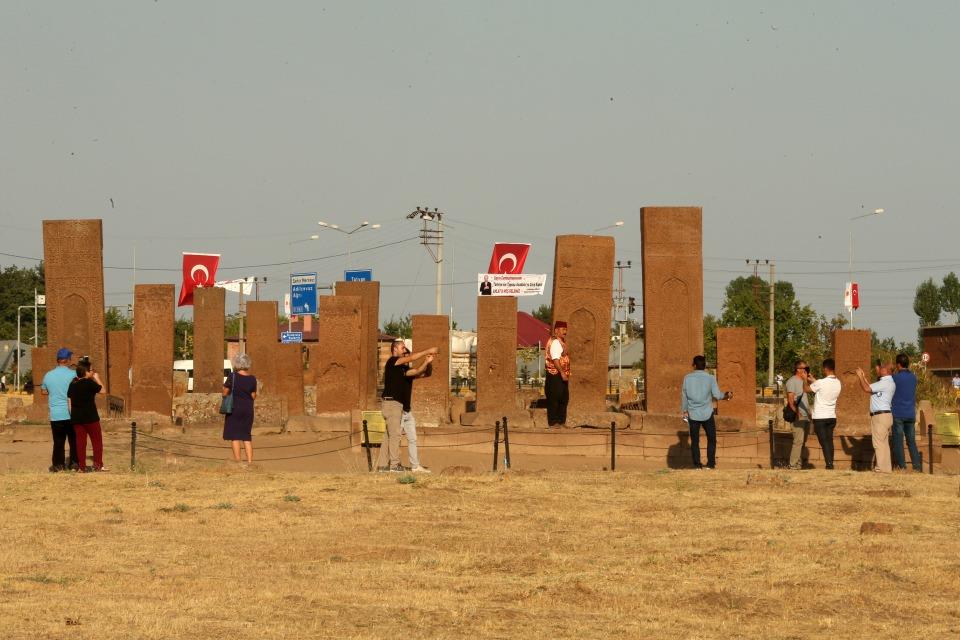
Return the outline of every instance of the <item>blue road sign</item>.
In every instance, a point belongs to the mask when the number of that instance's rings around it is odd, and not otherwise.
[[[281,343],[285,344],[296,343],[302,343],[303,333],[301,332],[286,331],[281,333]]]
[[[344,273],[344,281],[372,281],[372,269],[359,269],[357,270],[346,270]]]
[[[292,316],[303,315],[315,315],[317,311],[318,300],[317,285],[317,273],[303,273],[291,274],[290,278],[291,302],[291,308],[290,312]]]

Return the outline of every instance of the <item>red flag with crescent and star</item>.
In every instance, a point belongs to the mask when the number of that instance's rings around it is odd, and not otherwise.
[[[189,253],[183,252],[183,279],[178,306],[193,305],[193,292],[196,287],[214,287],[216,272],[221,254],[211,254]]]
[[[492,274],[522,274],[525,261],[530,248],[530,244],[512,243],[495,243],[491,259],[487,273]]]

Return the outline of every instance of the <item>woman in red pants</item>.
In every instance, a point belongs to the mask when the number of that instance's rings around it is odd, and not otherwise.
[[[72,381],[68,390],[68,397],[70,401],[70,413],[76,436],[79,469],[80,473],[92,471],[86,466],[86,442],[88,435],[92,443],[94,463],[93,471],[106,471],[103,464],[103,447],[100,421],[95,401],[97,394],[105,392],[98,374],[92,368],[89,362],[81,360],[76,369],[76,379]]]

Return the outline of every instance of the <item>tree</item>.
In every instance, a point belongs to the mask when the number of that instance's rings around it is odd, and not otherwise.
[[[383,329],[384,333],[395,337],[412,338],[412,320],[409,314],[399,319],[395,319],[392,315],[390,321],[385,324]]]
[[[716,332],[719,322],[718,318],[711,314],[707,314],[704,318],[703,322],[704,334],[704,355],[709,366],[716,366],[717,353]]]
[[[175,321],[174,326],[174,359],[192,359],[193,355],[193,321],[185,318],[180,318]]]
[[[0,270],[0,339],[17,339],[17,307],[25,305],[31,305],[34,300],[34,291],[44,294],[44,267],[42,262],[34,267],[19,267],[12,265]],[[21,339],[25,342],[32,342],[34,322],[32,311],[21,314]],[[38,323],[38,344],[46,344],[46,326],[44,310],[40,309]]]
[[[552,324],[552,305],[542,304],[534,310],[531,315],[541,321],[547,324]]]
[[[105,325],[105,330],[109,331],[118,330],[130,330],[133,326],[132,320],[126,315],[120,312],[118,308],[114,307],[107,307],[104,317]]]
[[[922,344],[922,326],[938,325],[940,313],[942,307],[940,293],[940,288],[934,282],[931,277],[917,286],[913,307],[915,314],[918,316],[921,328],[918,333],[919,340]]]
[[[957,323],[960,323],[960,280],[954,272],[951,272],[943,278],[943,284],[940,290],[940,296],[941,308],[944,312],[953,313]]]

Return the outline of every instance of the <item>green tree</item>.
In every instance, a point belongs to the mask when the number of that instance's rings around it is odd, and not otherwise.
[[[20,267],[12,265],[0,270],[0,339],[17,339],[17,307],[25,305],[32,305],[34,300],[34,291],[44,294],[44,267],[42,262],[34,267]],[[21,314],[21,339],[25,342],[32,342],[34,322],[32,310]],[[46,331],[45,312],[41,308],[39,312],[38,327],[38,344],[46,344]]]
[[[174,359],[192,359],[193,355],[193,321],[185,318],[178,318],[174,324]]]
[[[530,313],[534,317],[543,322],[548,324],[552,324],[552,305],[542,304]]]
[[[396,320],[392,315],[390,321],[385,324],[383,329],[384,333],[395,337],[412,338],[412,320],[409,314]]]
[[[957,323],[960,323],[960,280],[954,272],[951,272],[943,278],[943,283],[940,292],[941,309],[945,312],[954,314]]]
[[[717,349],[716,338],[716,332],[719,321],[717,317],[711,314],[707,314],[704,318],[703,322],[704,336],[704,355],[710,367],[716,366]]]
[[[132,329],[133,325],[131,318],[124,314],[116,307],[108,307],[105,312],[104,318],[106,331],[121,330],[128,330]]]
[[[926,326],[939,324],[940,311],[942,307],[940,287],[935,284],[931,277],[917,286],[913,307],[915,314],[919,317],[920,329],[918,332],[918,342],[922,343],[922,327]]]

